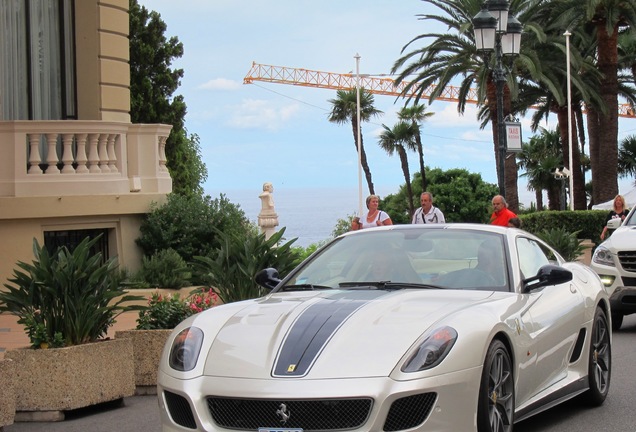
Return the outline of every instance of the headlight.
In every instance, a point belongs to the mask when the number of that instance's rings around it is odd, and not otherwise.
[[[615,265],[612,255],[610,251],[607,247],[601,245],[596,248],[592,259],[595,263],[614,267]]]
[[[434,367],[440,363],[450,351],[454,344],[457,338],[457,333],[452,327],[442,327],[431,333],[419,346],[410,358],[407,360],[402,368],[402,372],[417,372]]]
[[[180,331],[174,340],[170,351],[169,362],[170,367],[179,371],[191,371],[196,365],[197,361],[203,341],[203,331],[196,327],[190,327]]]

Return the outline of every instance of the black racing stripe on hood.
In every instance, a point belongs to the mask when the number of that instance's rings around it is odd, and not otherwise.
[[[367,303],[387,293],[387,291],[373,290],[353,291],[338,291],[307,308],[296,320],[292,325],[282,344],[280,351],[274,366],[274,376],[296,377],[305,375],[327,342],[347,318]]]

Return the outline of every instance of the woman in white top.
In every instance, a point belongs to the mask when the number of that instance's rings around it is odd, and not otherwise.
[[[392,225],[392,221],[387,213],[378,209],[379,203],[379,197],[376,195],[371,195],[366,198],[366,205],[369,210],[360,217],[353,217],[351,229],[356,230],[364,228],[368,228],[385,225]]]

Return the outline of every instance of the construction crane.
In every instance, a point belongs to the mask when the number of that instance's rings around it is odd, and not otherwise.
[[[338,73],[318,71],[300,68],[266,65],[253,62],[250,70],[243,80],[244,84],[250,84],[256,81],[338,90],[350,90],[356,88],[357,79],[360,78],[360,87],[373,94],[410,97],[415,97],[415,92],[403,94],[404,89],[408,86],[408,82],[402,82],[396,86],[393,79],[374,77],[367,75],[358,75],[351,73]],[[435,100],[451,102],[459,102],[459,87],[447,86]],[[635,110],[628,104],[619,104],[619,117],[636,118]],[[477,91],[471,88],[466,97],[466,103],[477,103]],[[432,85],[422,93],[422,98],[427,99],[436,88]]]

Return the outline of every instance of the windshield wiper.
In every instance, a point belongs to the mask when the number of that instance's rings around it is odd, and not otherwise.
[[[281,287],[280,291],[295,291],[314,290],[333,289],[333,287],[319,285],[311,284],[298,284],[296,285],[286,285],[282,287]]]
[[[339,283],[339,287],[344,288],[362,289],[366,288],[369,289],[393,289],[393,290],[406,288],[429,289],[443,289],[444,287],[436,285],[431,284],[415,283],[403,282],[381,281],[376,281],[370,282],[343,282]]]

